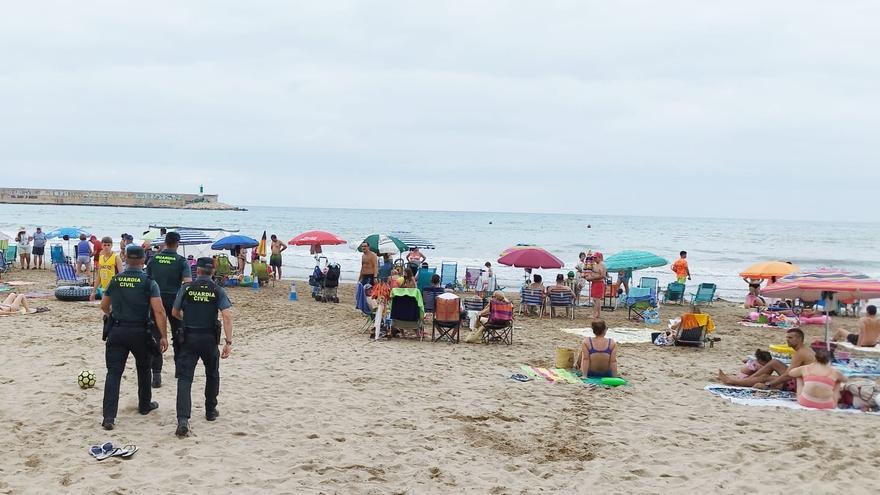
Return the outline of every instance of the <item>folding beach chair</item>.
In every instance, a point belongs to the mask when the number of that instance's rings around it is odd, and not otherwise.
[[[716,284],[712,283],[701,283],[696,293],[692,295],[691,304],[694,311],[701,304],[711,305],[714,299],[716,290]]]
[[[6,273],[10,271],[11,271],[11,264],[7,263],[4,252],[0,250],[0,273]]]
[[[465,275],[465,289],[468,291],[474,291],[479,280],[481,275],[481,268],[477,267],[467,267]]]
[[[59,264],[63,264],[67,262],[67,260],[64,255],[63,246],[59,244],[52,244],[50,247],[50,258],[53,265]]]
[[[533,289],[523,288],[521,291],[519,314],[522,315],[527,306],[536,306],[538,309],[538,316],[539,318],[543,316],[545,308],[545,298],[543,292],[538,289]]]
[[[262,261],[253,261],[252,264],[252,276],[256,278],[260,287],[269,283],[270,279],[266,262]]]
[[[432,323],[432,342],[436,342],[445,339],[452,343],[456,343],[460,342],[460,332],[461,326],[460,309],[460,298],[453,294],[447,292],[436,297],[435,302],[434,315]]]
[[[457,263],[441,262],[441,287],[448,288],[452,288],[456,285],[457,281]]]
[[[436,273],[436,268],[422,268],[418,271],[417,280],[417,289],[422,290],[431,286],[431,277]]]
[[[485,304],[482,298],[475,296],[470,296],[464,300],[463,304],[465,311],[481,311],[485,308]]]
[[[574,319],[575,304],[572,294],[568,292],[549,290],[548,295],[551,320],[555,315],[555,308],[566,308],[566,312],[571,319]]]
[[[424,306],[425,314],[429,313],[433,314],[435,311],[435,298],[446,291],[441,287],[427,287],[422,290],[422,294]]]
[[[644,312],[649,309],[656,308],[656,296],[652,288],[636,287],[631,287],[630,292],[627,296],[626,301],[626,305],[628,309],[628,319],[644,320]]]
[[[653,290],[655,296],[659,295],[659,279],[652,277],[643,277],[640,279],[639,286],[641,288],[649,288]]]
[[[71,285],[82,286],[89,285],[89,279],[86,277],[78,277],[73,266],[68,263],[54,265],[56,273],[56,285]]]
[[[363,283],[357,283],[355,299],[356,305],[356,309],[360,310],[365,316],[366,319],[361,328],[361,333],[370,333],[371,329],[374,328],[376,311],[370,307],[367,301],[369,296],[365,290]]]
[[[217,255],[216,260],[216,266],[213,278],[218,284],[223,285],[227,278],[234,274],[235,272],[228,257],[225,255]]]
[[[676,334],[674,342],[676,346],[704,347],[707,341],[711,348],[719,338],[711,338],[707,335],[715,331],[715,326],[710,316],[706,314],[692,313],[688,313],[681,316],[681,326]]]
[[[17,258],[17,245],[10,245],[5,250],[4,254],[8,267],[7,271],[11,271],[15,262]]]
[[[422,324],[422,319],[424,315],[424,308],[421,293],[417,289],[407,288],[395,288],[391,290],[390,311],[390,316],[392,320],[392,330],[398,330],[403,337],[405,330],[414,330],[422,340],[424,336]]]
[[[675,304],[682,305],[684,301],[685,288],[685,284],[677,282],[673,282],[668,285],[664,293],[663,304]]]
[[[610,311],[614,311],[618,306],[620,304],[619,297],[613,286],[613,284],[606,280],[604,293],[603,296],[601,308],[603,310]]]
[[[510,345],[513,343],[513,304],[508,302],[501,302],[494,300],[490,300],[489,320],[483,326],[483,332],[482,339],[483,343],[491,343],[495,342]]]

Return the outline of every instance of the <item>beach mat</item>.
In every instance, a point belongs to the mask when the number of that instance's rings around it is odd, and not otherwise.
[[[605,337],[612,339],[616,342],[621,344],[652,343],[651,334],[658,331],[647,328],[636,328],[614,327],[607,329]],[[591,328],[570,328],[566,329],[559,329],[564,332],[585,337],[595,337]]]
[[[730,401],[735,404],[759,407],[781,407],[791,409],[816,411],[817,409],[807,408],[797,403],[796,393],[774,390],[761,390],[748,387],[740,387],[711,383],[703,388],[712,394]],[[835,412],[864,413],[858,409],[841,409],[837,408],[826,410]],[[880,413],[868,412],[864,414],[880,415]]]
[[[42,290],[38,290],[36,291],[32,291],[25,294],[25,297],[30,299],[54,297],[54,292],[50,291]]]
[[[847,377],[871,377],[873,378],[880,377],[880,359],[874,358],[852,358],[845,362],[836,361],[832,363],[833,367],[838,370]]]
[[[795,327],[789,327],[777,326],[768,324],[753,322],[742,321],[738,323],[740,326],[756,328],[769,328],[781,330],[787,330]]]

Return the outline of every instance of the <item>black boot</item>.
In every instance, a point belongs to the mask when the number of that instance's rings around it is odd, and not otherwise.
[[[140,409],[139,411],[141,415],[145,415],[149,414],[152,410],[154,410],[158,408],[158,403],[154,401],[153,401],[151,402],[150,402],[147,409]]]
[[[214,409],[208,410],[206,412],[206,420],[209,421],[215,421],[219,415],[219,411],[215,408]]]
[[[113,430],[114,426],[115,420],[111,418],[105,418],[102,422],[102,427],[106,430]]]
[[[159,371],[153,371],[152,374],[152,380],[151,384],[152,388],[160,388],[162,383],[161,376],[161,372]]]
[[[176,430],[175,435],[179,437],[186,437],[189,433],[189,429],[188,420],[183,418],[178,418],[178,425]]]

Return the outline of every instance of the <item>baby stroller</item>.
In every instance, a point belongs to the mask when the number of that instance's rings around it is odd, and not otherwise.
[[[323,302],[331,302],[338,303],[337,290],[339,282],[341,267],[336,263],[330,263],[328,265],[322,281],[321,300]]]

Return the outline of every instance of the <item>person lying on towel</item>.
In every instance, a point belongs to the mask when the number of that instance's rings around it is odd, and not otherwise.
[[[617,377],[617,346],[613,340],[605,337],[607,326],[604,320],[594,320],[591,324],[592,331],[595,337],[586,337],[582,343],[579,367],[583,376],[592,378]]]

